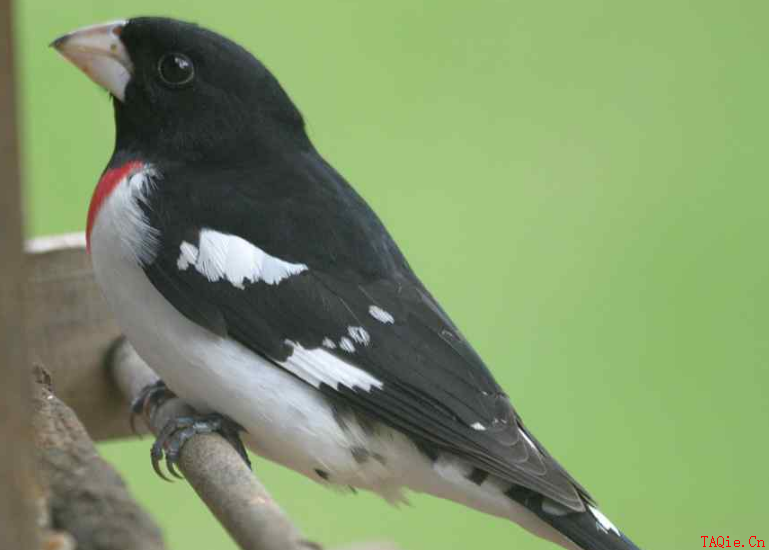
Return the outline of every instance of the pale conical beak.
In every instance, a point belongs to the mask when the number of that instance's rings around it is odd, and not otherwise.
[[[133,73],[133,65],[126,49],[120,38],[121,34],[128,21],[116,21],[109,23],[86,27],[57,38],[51,45],[63,56],[84,72],[92,80],[109,91],[114,96],[122,102],[125,100],[125,89]]]

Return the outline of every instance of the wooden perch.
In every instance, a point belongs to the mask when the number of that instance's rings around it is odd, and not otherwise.
[[[73,409],[93,439],[97,441],[132,436],[126,413],[129,405],[112,380],[109,373],[104,367],[105,356],[111,345],[121,334],[94,279],[89,258],[85,249],[85,239],[82,233],[28,240],[26,258],[28,281],[26,297],[27,331],[32,361],[46,366],[55,381],[57,395]]]

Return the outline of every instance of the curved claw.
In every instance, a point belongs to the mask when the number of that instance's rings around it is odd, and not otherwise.
[[[245,462],[249,469],[253,469],[245,447],[241,439],[237,433],[233,433],[231,438],[229,433],[225,438],[231,443],[240,456]]]
[[[240,437],[239,432],[246,430],[237,423],[226,417],[222,417],[221,426],[218,431],[235,449],[248,467],[249,469],[253,469],[245,447]]]
[[[175,466],[179,461],[181,448],[185,443],[197,433],[194,420],[192,423],[185,428],[171,435],[166,442],[167,447],[166,452],[166,466],[169,472],[178,479],[184,479],[183,475],[179,474]]]
[[[151,449],[151,462],[154,470],[159,477],[168,482],[172,482],[162,471],[160,467],[160,463],[163,458],[164,453],[160,445],[159,446],[157,440],[153,445]]]
[[[178,461],[175,459],[172,460],[167,454],[166,457],[166,466],[169,472],[175,477],[181,480],[185,478],[179,473],[174,465]]]

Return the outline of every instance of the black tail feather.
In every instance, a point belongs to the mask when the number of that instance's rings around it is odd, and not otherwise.
[[[587,504],[584,512],[575,512],[564,507],[529,489],[518,486],[512,486],[505,494],[511,499],[525,507],[565,536],[581,549],[586,550],[641,550],[630,539],[611,525],[607,525],[599,519]]]

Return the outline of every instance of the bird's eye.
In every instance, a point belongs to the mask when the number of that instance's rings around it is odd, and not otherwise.
[[[193,79],[195,75],[194,66],[190,58],[183,54],[179,53],[169,53],[162,56],[158,63],[158,72],[163,83],[171,87],[177,88],[189,84]]]

